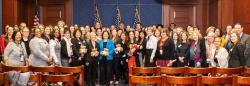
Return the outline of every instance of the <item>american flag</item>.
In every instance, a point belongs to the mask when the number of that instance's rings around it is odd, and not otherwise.
[[[97,4],[95,4],[95,22],[100,22],[100,24],[102,24],[100,16],[99,11]]]
[[[138,23],[141,23],[140,16],[139,4],[135,6],[135,10],[134,21],[134,25]],[[140,2],[139,1],[139,3],[140,3]]]
[[[116,5],[117,7],[116,6],[117,16],[116,18],[117,24],[118,27],[119,23],[123,22],[122,21],[120,12],[119,3],[118,5],[118,0],[117,1]]]
[[[33,22],[34,26],[36,26],[40,24],[39,13],[39,7],[38,0],[36,0],[36,5],[35,10],[34,21],[33,19],[34,23]]]

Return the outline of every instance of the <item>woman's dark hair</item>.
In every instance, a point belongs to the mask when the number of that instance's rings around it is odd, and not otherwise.
[[[76,33],[79,32],[80,32],[82,36],[82,33],[80,29],[75,29],[73,33],[73,35],[76,39]]]
[[[133,31],[129,31],[128,34],[128,39],[130,43],[131,40],[129,36],[130,33],[133,33],[135,35],[135,32]],[[135,40],[135,36],[134,38],[133,41],[136,42]]]
[[[142,38],[145,39],[147,34],[146,33],[145,31],[140,31],[139,34],[139,41],[140,41],[143,39],[141,38],[140,35],[142,32],[144,34],[144,38]]]
[[[51,32],[50,37],[50,39],[55,39],[56,37],[55,36],[55,32],[58,31],[59,31],[60,34],[60,31],[59,29],[55,29]],[[60,35],[59,36],[58,40],[59,38],[60,40]]]
[[[215,31],[216,33],[216,30],[219,30],[220,34],[217,36],[222,37],[223,33],[221,30],[222,29],[216,28]]]
[[[69,28],[65,28],[64,30],[64,34],[67,32],[71,33]]]
[[[103,40],[103,36],[105,32],[108,33],[108,39],[110,39],[110,33],[106,30],[102,32],[102,38]]]
[[[12,35],[12,38],[14,41],[17,34],[18,33],[20,33],[22,37],[22,35],[20,31],[14,31]]]

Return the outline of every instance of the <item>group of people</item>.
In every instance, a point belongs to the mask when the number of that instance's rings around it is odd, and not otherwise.
[[[191,67],[212,67],[231,68],[245,66],[250,66],[250,44],[250,36],[244,33],[242,25],[238,23],[233,26],[229,25],[225,28],[227,32],[223,33],[220,28],[212,27],[207,28],[205,37],[202,35],[198,27],[193,26],[189,26],[186,28],[178,27],[172,22],[168,28],[158,25],[154,25],[146,27],[143,27],[141,23],[135,24],[133,28],[129,25],[125,26],[123,23],[119,23],[117,27],[114,24],[109,27],[103,27],[100,22],[96,22],[94,26],[80,26],[76,25],[68,26],[62,21],[58,21],[56,26],[49,25],[45,26],[41,24],[32,28],[28,28],[25,23],[21,23],[12,27],[7,25],[5,28],[6,33],[1,35],[0,42],[0,48],[2,56],[2,60],[4,64],[12,66],[23,66],[27,65],[36,66],[55,66],[53,65],[68,67],[84,66],[86,84],[89,86],[95,86],[98,76],[99,78],[99,84],[103,85],[110,84],[118,84],[122,79],[126,84],[128,81],[128,75],[131,71],[130,67],[182,67],[186,66]]]

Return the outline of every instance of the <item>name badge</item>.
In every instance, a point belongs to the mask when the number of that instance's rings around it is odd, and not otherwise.
[[[21,55],[20,58],[20,62],[24,62],[24,55]]]

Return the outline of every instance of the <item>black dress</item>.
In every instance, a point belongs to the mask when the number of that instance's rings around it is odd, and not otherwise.
[[[181,67],[188,66],[189,54],[190,44],[188,43],[180,43],[177,45],[177,62],[176,63],[177,67]],[[179,58],[178,57],[184,57],[184,62],[179,61]]]
[[[78,40],[77,38],[73,38],[71,39],[73,54],[72,58],[71,56],[72,62],[71,61],[70,66],[74,67],[75,66],[80,66],[84,64],[82,63],[84,59],[83,58],[80,54],[80,48],[82,44],[83,46],[82,40],[80,39]]]

